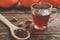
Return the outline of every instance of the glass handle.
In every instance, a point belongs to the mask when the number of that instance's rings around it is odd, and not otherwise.
[[[53,21],[54,19],[55,21],[55,18],[60,14],[56,12],[54,14],[53,12],[50,16],[49,23]]]

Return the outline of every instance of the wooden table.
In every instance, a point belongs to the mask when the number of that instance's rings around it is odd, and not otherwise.
[[[51,20],[51,18],[50,18],[51,21],[48,22],[47,30],[44,31],[38,31],[32,28],[29,28],[30,33],[31,32],[31,37],[28,39],[27,40],[60,40],[60,14],[58,13],[56,14],[57,13],[53,14],[51,17],[55,17],[57,15],[57,17],[55,19]],[[10,21],[12,19],[12,17],[16,17],[18,20],[17,22],[10,22],[17,26],[20,22],[25,22],[27,20],[33,19],[31,18],[31,12],[30,11],[21,11],[19,10],[19,11],[16,10],[16,11],[12,11],[11,9],[10,11],[1,11],[0,13],[3,15]],[[9,28],[6,26],[2,22],[0,22],[0,40],[17,40],[12,37],[12,35],[10,34],[10,31]],[[58,14],[58,15],[57,14]]]

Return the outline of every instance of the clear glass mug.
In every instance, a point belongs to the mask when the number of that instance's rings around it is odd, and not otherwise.
[[[38,30],[45,30],[47,27],[50,16],[52,13],[52,8],[53,8],[51,4],[50,3],[38,2],[40,3],[35,3],[31,5],[31,9],[33,22],[34,24],[34,28]]]

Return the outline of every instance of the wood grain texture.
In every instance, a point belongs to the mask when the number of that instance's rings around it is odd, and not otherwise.
[[[58,14],[58,16],[53,20],[48,22],[47,30],[43,31],[38,31],[34,29],[32,28],[34,27],[32,27],[26,30],[29,30],[31,33],[31,37],[28,39],[26,40],[60,40],[60,14]],[[17,26],[19,23],[24,22],[27,20],[31,20],[32,19],[31,14],[32,13],[21,12],[23,13],[18,12],[20,13],[2,13],[4,12],[0,13],[5,16],[9,21],[13,18],[11,17],[15,17],[19,20],[16,22],[10,22]],[[0,40],[17,40],[15,39],[14,39],[10,33],[10,31],[8,27],[1,22],[0,23]],[[57,14],[56,15],[52,15],[52,17],[56,16]],[[51,18],[50,17],[50,19],[51,19]]]

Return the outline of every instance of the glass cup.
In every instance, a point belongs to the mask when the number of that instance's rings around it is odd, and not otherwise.
[[[52,12],[52,5],[50,3],[38,2],[40,3],[35,3],[31,5],[31,9],[33,22],[34,24],[34,28],[38,30],[45,30],[47,27],[50,16],[50,15]]]

